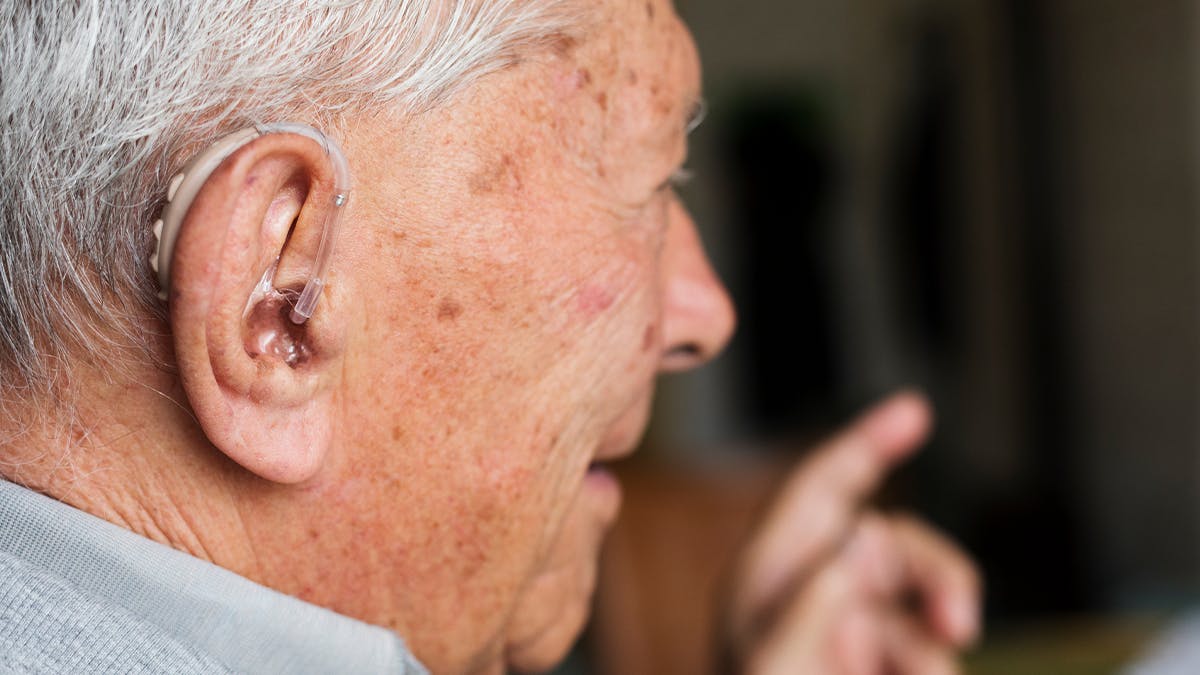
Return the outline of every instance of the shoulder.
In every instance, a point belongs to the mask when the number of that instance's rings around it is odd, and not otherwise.
[[[0,551],[0,671],[23,673],[138,672],[151,673],[222,673],[228,669],[167,633],[118,606],[76,588],[65,580]]]

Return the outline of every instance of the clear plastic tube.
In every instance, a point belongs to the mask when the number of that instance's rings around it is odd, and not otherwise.
[[[180,229],[192,202],[204,184],[221,163],[245,144],[266,134],[281,133],[297,134],[312,139],[324,149],[331,163],[335,183],[328,216],[323,224],[314,261],[308,279],[289,316],[293,323],[302,324],[312,317],[325,284],[341,213],[349,198],[350,175],[346,156],[335,142],[317,129],[301,123],[281,122],[247,127],[222,138],[190,160],[183,170],[172,179],[168,188],[167,203],[153,229],[158,245],[148,262],[159,280],[159,298],[165,301],[169,298],[171,264]],[[258,300],[274,289],[275,265],[271,265],[264,275],[250,302]]]
[[[335,185],[328,216],[323,225],[316,255],[310,275],[289,316],[294,324],[302,324],[312,317],[326,282],[326,278],[333,251],[333,244],[342,211],[349,197],[350,179],[348,164],[344,154],[335,142],[313,127],[304,124],[284,122],[256,126],[260,134],[277,133],[293,133],[308,137],[322,145],[330,159],[334,174]]]

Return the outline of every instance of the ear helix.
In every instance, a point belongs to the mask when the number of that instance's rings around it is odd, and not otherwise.
[[[306,283],[289,315],[293,324],[302,324],[311,317],[324,287],[337,227],[342,210],[349,196],[349,171],[345,156],[335,142],[313,127],[303,124],[286,122],[253,126],[237,131],[220,139],[190,160],[179,174],[173,177],[168,186],[167,203],[153,228],[158,245],[148,262],[157,275],[160,289],[158,297],[165,301],[169,296],[171,263],[180,228],[193,201],[208,178],[228,157],[245,144],[264,135],[275,133],[292,133],[311,138],[324,148],[334,171],[335,188],[331,208],[322,229],[314,264]],[[272,289],[275,265],[273,264],[264,274],[259,290]]]

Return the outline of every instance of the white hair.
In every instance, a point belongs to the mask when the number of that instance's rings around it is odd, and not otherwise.
[[[68,356],[121,353],[147,354],[150,337],[145,335],[144,319],[162,311],[147,261],[153,240],[149,225],[165,197],[166,181],[193,149],[248,121],[300,121],[328,127],[342,114],[385,104],[391,109],[413,111],[434,105],[474,78],[520,59],[523,52],[574,30],[578,18],[563,0],[0,0],[0,402],[50,385],[55,365]]]

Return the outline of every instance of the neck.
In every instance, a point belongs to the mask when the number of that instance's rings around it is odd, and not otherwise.
[[[0,476],[49,496],[150,539],[254,579],[264,577],[246,531],[237,497],[253,479],[209,444],[182,403],[182,394],[170,391],[168,377],[156,371],[152,378],[165,380],[148,385],[73,381],[75,395],[66,404],[60,396],[54,403],[37,402],[7,414],[0,424]]]

